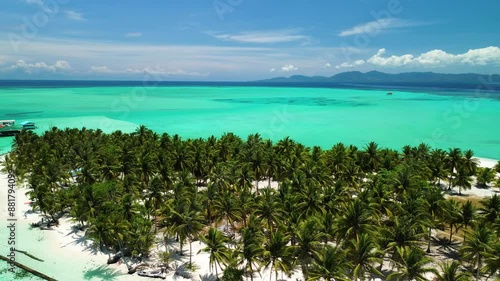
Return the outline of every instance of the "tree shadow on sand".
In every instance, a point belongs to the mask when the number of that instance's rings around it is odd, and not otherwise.
[[[450,243],[449,239],[444,237],[432,237],[431,241],[432,245],[437,246],[437,252],[438,254],[450,259],[459,259],[460,257],[459,252],[458,254],[458,249],[460,245],[460,242],[454,240]]]
[[[124,274],[120,273],[114,269],[108,267],[103,265],[100,266],[94,269],[88,270],[84,275],[84,279],[87,280],[115,280],[119,277],[126,274]]]
[[[217,276],[216,278],[215,274],[211,273],[210,274],[206,274],[202,275],[199,276],[202,281],[215,281],[217,280]]]
[[[74,245],[81,246],[86,251],[90,252],[90,253],[95,255],[99,253],[100,252],[98,248],[94,246],[93,242],[84,235],[80,235],[76,233],[71,232],[66,235],[66,236],[70,235],[73,240],[65,245],[62,245],[61,248],[65,248],[65,247]]]

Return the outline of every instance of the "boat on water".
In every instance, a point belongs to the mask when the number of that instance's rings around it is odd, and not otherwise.
[[[24,130],[32,130],[37,128],[34,122],[30,121],[25,121],[21,123],[23,131]]]
[[[388,92],[387,95],[393,95],[393,93],[392,92]]]
[[[15,124],[15,120],[0,120],[0,137],[14,136],[19,133],[23,130],[32,130],[37,128],[34,122],[28,121],[22,122],[20,127]]]

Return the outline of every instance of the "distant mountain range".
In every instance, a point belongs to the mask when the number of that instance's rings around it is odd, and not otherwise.
[[[372,71],[364,73],[357,71],[353,71],[351,72],[343,72],[330,77],[318,76],[311,76],[296,75],[289,77],[280,77],[264,80],[255,81],[255,82],[274,83],[284,83],[288,82],[295,83],[375,83],[398,83],[396,84],[403,83],[436,83],[479,84],[500,83],[500,75],[496,74],[490,75],[486,75],[470,73],[462,74],[445,74],[429,72],[412,72],[396,74],[392,74],[375,71]]]

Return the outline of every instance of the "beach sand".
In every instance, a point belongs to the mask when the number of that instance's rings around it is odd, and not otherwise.
[[[75,230],[73,222],[67,218],[60,219],[60,225],[52,230],[42,230],[30,227],[30,223],[39,221],[39,214],[31,212],[31,207],[26,203],[30,201],[25,194],[26,189],[17,182],[16,197],[16,234],[15,238],[17,249],[27,252],[45,261],[41,262],[32,259],[20,253],[16,253],[16,261],[35,269],[58,280],[116,280],[121,281],[147,279],[138,277],[137,274],[131,275],[127,274],[127,268],[125,264],[106,265],[108,255],[94,250],[91,242],[84,237],[84,232]],[[6,226],[7,222],[7,192],[8,188],[7,173],[0,172],[0,253],[6,257],[9,250]],[[193,262],[197,269],[190,280],[215,280],[214,275],[210,270],[208,253],[197,253],[205,246],[200,242],[192,242]],[[470,190],[463,191],[464,196],[474,196],[481,197],[490,196],[498,192],[498,189],[479,189],[474,187]],[[175,263],[180,266],[189,260],[189,245],[184,246],[185,255],[181,257],[177,256]],[[254,280],[269,280],[270,274],[269,269],[263,269],[260,274],[256,274]],[[490,159],[480,159],[481,166],[490,167],[494,166],[498,161]],[[280,274],[279,279],[292,280],[303,279],[299,271],[289,278]],[[175,275],[172,270],[167,276],[167,280],[189,280]],[[0,280],[13,280],[13,276],[9,273],[0,274]],[[155,246],[153,252],[164,251],[166,246],[162,243]],[[0,272],[8,266],[3,260],[0,264]],[[262,182],[258,185],[262,187],[267,186],[267,182]],[[174,244],[169,246],[178,249],[178,245]],[[39,280],[37,277],[25,280]],[[1,162],[5,156],[0,156]],[[275,280],[274,273],[271,280]]]

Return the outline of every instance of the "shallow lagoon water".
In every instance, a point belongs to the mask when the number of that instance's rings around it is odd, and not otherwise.
[[[454,147],[474,150],[476,156],[500,159],[500,131],[494,127],[500,122],[500,99],[476,98],[473,93],[461,92],[444,94],[392,90],[393,95],[387,95],[387,90],[332,88],[248,87],[228,86],[214,86],[122,87],[113,87],[49,88],[0,88],[1,108],[0,119],[15,119],[19,122],[27,120],[36,122],[41,132],[53,126],[99,128],[106,132],[118,129],[128,132],[142,124],[159,133],[179,134],[184,137],[196,137],[220,136],[226,132],[232,132],[244,138],[249,134],[258,133],[275,141],[287,136],[308,146],[317,145],[327,149],[338,142],[364,147],[370,141],[376,141],[380,146],[398,149],[405,145],[417,145],[423,141],[433,147],[445,148]],[[12,138],[0,138],[0,153],[6,153],[10,148]]]

